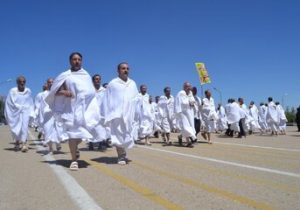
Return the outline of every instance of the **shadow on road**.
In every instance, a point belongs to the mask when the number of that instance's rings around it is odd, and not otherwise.
[[[112,164],[117,164],[118,162],[118,158],[116,157],[101,157],[92,159],[91,160],[99,163]]]
[[[41,161],[42,163],[46,163],[51,165],[53,164],[55,165],[59,165],[66,168],[70,168],[69,167],[71,163],[71,160],[61,159],[57,159],[59,160],[47,161]],[[87,168],[90,164],[83,160],[79,160],[77,161],[78,163],[79,168]]]
[[[14,148],[4,148],[4,150],[9,151],[17,152],[18,151]]]
[[[87,149],[89,148],[79,148],[79,151],[90,152],[102,152],[103,153],[109,151],[110,148],[100,149],[98,149],[98,147],[97,147],[92,150]]]
[[[42,155],[46,155],[49,154],[49,150],[47,149],[45,150],[40,150],[35,152]],[[63,155],[68,153],[66,152],[58,151],[54,150],[53,153],[53,155],[59,155],[63,154]]]
[[[13,147],[9,148],[4,148],[3,150],[17,152],[21,152],[21,146],[20,149],[18,151]],[[35,148],[29,147],[28,146],[28,150],[35,150]]]

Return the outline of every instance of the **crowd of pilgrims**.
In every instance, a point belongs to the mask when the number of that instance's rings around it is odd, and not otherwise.
[[[80,155],[77,145],[82,141],[86,141],[90,150],[94,149],[96,141],[99,149],[115,146],[118,156],[118,164],[127,164],[126,149],[130,148],[135,144],[151,145],[150,139],[161,137],[164,145],[171,145],[175,143],[183,146],[192,148],[201,136],[207,143],[212,144],[211,133],[221,133],[230,137],[243,138],[256,132],[262,135],[268,133],[272,135],[285,134],[287,120],[283,108],[278,102],[274,103],[272,98],[268,97],[268,103],[262,103],[257,107],[253,101],[247,106],[242,98],[230,99],[224,107],[220,103],[216,107],[210,91],[206,90],[202,99],[197,94],[197,88],[192,86],[189,82],[184,82],[182,90],[174,97],[171,93],[171,88],[166,86],[163,90],[163,95],[154,98],[148,94],[146,85],[140,85],[139,92],[134,81],[128,77],[129,73],[129,65],[125,61],[117,66],[117,77],[108,83],[101,85],[101,76],[97,74],[91,77],[82,67],[82,55],[77,52],[71,54],[69,58],[71,67],[54,79],[48,78],[42,90],[33,100],[30,89],[25,86],[26,80],[24,76],[17,77],[17,87],[11,89],[6,100],[5,113],[15,144],[16,150],[27,152],[28,126],[34,126],[39,133],[38,138],[43,140],[44,146],[49,148],[49,153],[53,154],[53,144],[55,144],[58,152],[61,148],[60,142],[68,141],[72,158],[70,170],[78,170],[78,159]],[[170,133],[177,133],[177,140],[171,139]]]

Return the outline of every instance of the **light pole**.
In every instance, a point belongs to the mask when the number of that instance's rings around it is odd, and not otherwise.
[[[222,105],[222,92],[218,89],[215,87],[212,88],[219,93],[220,98],[220,102]]]

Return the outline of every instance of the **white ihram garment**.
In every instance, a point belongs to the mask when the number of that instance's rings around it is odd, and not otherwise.
[[[229,125],[230,123],[230,129],[236,132],[240,132],[239,123],[239,122],[241,118],[240,112],[240,108],[238,104],[236,102],[232,102],[234,103],[227,104],[226,108],[226,112],[228,123]]]
[[[226,130],[228,127],[227,122],[227,118],[224,107],[222,105],[217,112],[218,117],[217,124],[217,130],[222,131]]]
[[[250,123],[250,127],[252,131],[254,131],[262,128],[260,127],[259,122],[259,113],[258,109],[254,103],[250,109],[249,108],[249,113],[253,120]]]
[[[29,88],[25,88],[23,92],[20,92],[17,87],[15,87],[10,90],[5,103],[5,115],[7,122],[10,127],[13,138],[16,141],[26,142],[28,135],[28,128],[30,119],[33,119],[34,115],[34,105],[33,100],[31,95],[31,91]]]
[[[196,139],[196,132],[194,126],[194,107],[190,105],[192,104],[196,104],[193,96],[191,92],[188,96],[184,90],[181,90],[177,95],[175,101],[175,112],[176,118],[182,137],[186,138],[191,137],[192,139]]]
[[[279,122],[279,116],[277,108],[274,102],[272,101],[268,103],[266,119],[266,121],[268,125],[271,129],[273,132],[277,132],[279,127],[278,128]]]
[[[68,138],[67,134],[64,131],[64,129],[62,121],[60,118],[60,114],[55,112],[51,110],[45,100],[47,96],[48,96],[50,92],[49,91],[45,91],[42,98],[41,102],[38,117],[39,115],[39,123],[42,127],[44,132],[44,142],[47,143],[51,142],[56,143],[67,140]]]
[[[286,130],[286,124],[287,120],[284,109],[283,108],[280,104],[276,106],[278,107],[277,108],[279,117],[279,127],[280,131],[281,131],[285,132]]]
[[[95,96],[95,90],[90,76],[83,68],[77,71],[73,71],[69,70],[60,74],[54,81],[49,94],[45,100],[49,107],[54,113],[58,115],[56,118],[62,125],[65,133],[68,137],[68,139],[73,139],[92,140],[97,138],[97,134],[95,130],[97,126],[100,122],[100,112],[96,97]],[[56,94],[59,89],[63,86],[64,83],[67,89],[73,93],[73,97],[57,96]]]
[[[110,126],[111,137],[111,141],[113,145],[124,148],[130,148],[134,145],[134,141],[136,137],[136,124],[137,118],[136,109],[138,90],[135,82],[129,78],[126,82],[121,79],[118,76],[109,83],[105,92],[105,98],[103,102],[104,113],[105,121],[105,126]]]
[[[210,133],[215,131],[215,123],[218,119],[217,112],[216,114],[214,100],[211,96],[210,99],[206,98],[205,97],[202,101],[202,117],[204,124],[204,131]]]
[[[258,121],[260,126],[263,131],[267,130],[268,128],[267,121],[266,123],[267,107],[265,105],[261,105],[258,109],[258,117],[259,121]]]
[[[137,97],[137,109],[139,122],[139,126],[138,135],[140,139],[144,138],[151,135],[153,132],[154,120],[155,118],[154,111],[152,108],[152,106],[149,101],[149,96],[147,93],[144,95],[143,96],[140,92]]]
[[[170,98],[167,98],[165,95],[161,96],[159,100],[158,105],[160,111],[161,117],[161,126],[164,133],[170,133],[171,131],[171,129],[175,129],[176,127],[176,120],[174,116],[174,98],[171,94]]]

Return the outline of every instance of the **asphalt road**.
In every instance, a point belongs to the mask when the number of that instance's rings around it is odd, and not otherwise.
[[[62,152],[52,155],[47,154],[47,150],[36,139],[37,133],[30,131],[30,150],[26,153],[14,151],[8,126],[0,126],[0,209],[41,210],[56,209],[110,209],[114,210],[155,209],[231,209],[288,209],[295,210],[300,208],[300,133],[296,131],[296,127],[289,127],[286,136],[261,136],[254,134],[244,139],[228,138],[218,134],[213,136],[214,144],[210,145],[204,142],[197,143],[194,148],[179,147],[175,142],[172,146],[163,146],[160,139],[152,139],[152,146],[138,145],[128,151],[128,156],[131,161],[127,166],[121,166],[117,164],[115,149],[110,148],[103,152],[97,150],[89,152],[85,143],[80,144],[81,157],[79,163],[80,171],[69,171],[70,159],[68,144],[63,144]],[[177,136],[172,133],[172,139],[176,142]]]

